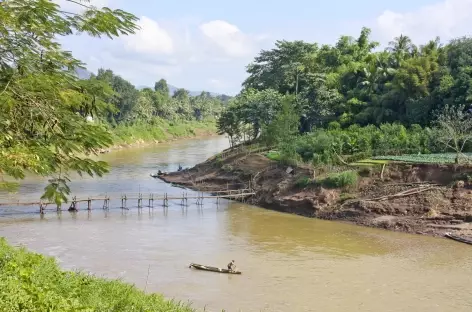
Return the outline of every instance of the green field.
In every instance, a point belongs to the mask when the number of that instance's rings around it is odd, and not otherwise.
[[[366,160],[361,160],[350,164],[348,165],[355,166],[366,166],[379,165],[388,164],[389,162],[388,160],[384,159],[364,159]]]
[[[402,162],[419,163],[424,163],[431,164],[435,163],[440,164],[451,164],[455,162],[456,154],[454,153],[442,153],[440,154],[417,154],[397,156],[380,156],[372,157],[373,160],[382,160]],[[472,159],[472,153],[464,153],[470,159]]]

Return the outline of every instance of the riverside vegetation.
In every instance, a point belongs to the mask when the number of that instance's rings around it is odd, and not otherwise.
[[[254,201],[264,206],[321,218],[347,219],[363,224],[408,231],[433,231],[428,223],[448,226],[470,220],[470,172],[466,164],[471,147],[472,120],[467,113],[472,100],[472,38],[458,38],[443,46],[437,38],[421,46],[414,45],[407,36],[396,37],[385,51],[377,51],[378,43],[369,40],[370,29],[364,28],[358,38],[342,36],[334,46],[298,41],[278,41],[274,49],[261,52],[247,68],[249,75],[240,94],[228,102],[228,107],[221,113],[226,98],[214,98],[205,93],[193,98],[182,88],[169,97],[165,81],[159,80],[153,89],[138,90],[128,82],[108,70],[102,70],[86,79],[78,79],[76,73],[84,64],[62,48],[55,38],[79,33],[112,38],[137,31],[135,16],[121,10],[97,9],[82,1],[64,0],[80,7],[82,13],[71,14],[50,0],[7,0],[0,3],[0,106],[0,173],[3,177],[24,178],[26,172],[52,177],[42,198],[60,204],[67,201],[69,172],[101,176],[109,170],[105,162],[93,160],[90,156],[112,145],[117,140],[151,139],[191,133],[198,122],[217,118],[219,133],[227,133],[233,146],[248,140],[253,146],[242,145],[188,171],[170,175],[165,178],[200,188],[211,185],[251,183],[257,192]],[[129,286],[80,274],[60,272],[51,260],[7,246],[3,240],[0,244],[0,306],[8,311],[15,306],[22,311],[99,311],[108,310],[189,311],[156,295],[147,296]],[[440,166],[424,165],[421,159],[432,159],[453,159],[454,165]],[[10,189],[16,185],[2,181],[2,188]],[[287,164],[296,168],[290,173],[285,172]],[[421,186],[413,190],[406,188],[420,182]],[[416,163],[407,165],[394,160],[412,161]]]
[[[161,311],[190,312],[194,310],[187,305],[172,301],[165,300],[162,296],[155,294],[146,294],[134,286],[118,281],[108,280],[77,272],[64,272],[60,270],[54,259],[20,249],[9,246],[4,239],[0,238],[0,311],[10,312],[31,311],[55,311],[59,312],[92,311]]]
[[[89,157],[114,145],[133,143],[137,141],[163,141],[178,137],[215,132],[215,122],[228,96],[212,96],[207,91],[192,97],[186,89],[178,89],[170,96],[169,87],[164,79],[157,81],[153,89],[149,88],[138,90],[129,82],[109,70],[101,69],[97,73],[78,78],[84,71],[85,64],[76,59],[57,42],[57,38],[82,33],[95,37],[104,36],[111,38],[134,33],[137,28],[135,16],[121,10],[99,9],[89,5],[87,1],[77,1],[67,0],[68,5],[75,5],[80,14],[65,11],[58,5],[51,1],[27,0],[29,1],[10,0],[1,2],[0,17],[3,22],[0,28],[0,44],[2,52],[0,58],[0,173],[2,180],[0,188],[11,189],[19,185],[3,178],[23,179],[26,172],[52,177],[42,199],[61,205],[70,193],[68,185],[70,172],[75,172],[101,176],[109,170],[105,162],[93,160]]]
[[[77,6],[73,13],[50,0],[7,0],[0,3],[0,141],[0,189],[11,190],[18,186],[5,178],[23,179],[26,172],[51,177],[42,199],[61,205],[70,193],[68,185],[70,172],[101,176],[108,171],[107,163],[91,159],[92,155],[115,144],[131,143],[137,140],[165,140],[173,137],[186,136],[214,129],[214,118],[220,113],[225,97],[214,97],[205,92],[192,98],[185,89],[179,89],[171,97],[165,80],[158,81],[153,89],[146,88],[139,91],[130,83],[108,70],[99,70],[97,74],[83,79],[78,79],[78,71],[86,66],[67,51],[63,50],[57,38],[82,33],[95,37],[105,36],[111,38],[131,34],[138,29],[135,16],[120,9],[97,8],[84,1],[65,0],[68,6]],[[9,246],[2,238],[0,242],[0,311],[193,311],[193,309],[175,302],[164,300],[160,295],[147,295],[130,285],[117,281],[109,281],[84,274],[60,271],[54,260]]]
[[[472,151],[472,38],[457,38],[443,45],[438,37],[422,45],[416,45],[405,35],[398,36],[383,50],[376,49],[379,44],[370,40],[370,29],[363,28],[358,38],[342,36],[334,46],[300,41],[277,41],[275,49],[262,51],[247,68],[249,76],[244,82],[240,94],[230,100],[227,107],[218,120],[218,132],[227,134],[232,148],[186,172],[175,173],[163,178],[167,181],[199,189],[213,189],[217,187],[249,185],[255,189],[254,203],[278,210],[327,219],[348,220],[359,224],[416,233],[443,234],[445,230],[471,234],[472,169],[469,156]]]

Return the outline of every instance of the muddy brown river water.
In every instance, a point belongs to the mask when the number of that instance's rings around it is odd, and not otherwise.
[[[122,279],[148,291],[159,292],[170,298],[191,302],[195,308],[210,311],[341,311],[410,311],[447,312],[472,311],[472,247],[444,239],[396,233],[333,222],[315,220],[266,210],[238,203],[223,201],[218,204],[208,199],[201,208],[189,201],[189,208],[181,208],[180,201],[170,202],[168,210],[158,207],[121,211],[119,200],[113,200],[109,211],[101,210],[102,203],[96,203],[93,211],[80,210],[75,215],[65,211],[59,215],[49,210],[43,218],[37,214],[38,207],[3,209],[0,218],[0,236],[4,236],[12,244],[25,246],[32,250],[56,257],[64,269],[79,269],[103,276]],[[73,192],[78,196],[105,195],[116,198],[123,192],[136,192],[177,195],[184,191],[151,178],[149,174],[158,170],[176,170],[179,164],[190,167],[227,147],[227,139],[220,137],[195,140],[188,140],[141,148],[116,151],[103,156],[112,166],[112,172],[102,179],[83,178],[72,183]],[[43,179],[30,177],[23,184],[18,195],[0,195],[0,201],[19,200],[36,200],[44,187]],[[220,274],[189,269],[190,262],[224,267],[232,258],[243,272],[241,276]]]

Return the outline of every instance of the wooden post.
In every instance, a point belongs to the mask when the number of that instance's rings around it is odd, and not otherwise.
[[[153,208],[153,198],[154,200],[152,192],[149,196],[148,202],[148,206],[149,208]]]
[[[105,195],[104,203],[103,205],[103,209],[109,209],[109,202],[110,198]]]
[[[91,201],[90,197],[88,197],[87,204],[88,207],[87,208],[90,212],[91,210]]]
[[[120,208],[124,209],[128,209],[126,208],[127,200],[126,194],[123,196],[122,194],[122,207]]]
[[[168,206],[168,202],[167,193],[165,193],[164,196],[163,203],[163,207],[167,207]]]
[[[138,198],[138,209],[142,208],[142,195],[143,194],[139,193]]]
[[[44,213],[44,205],[41,201],[40,203],[40,214],[43,215]]]

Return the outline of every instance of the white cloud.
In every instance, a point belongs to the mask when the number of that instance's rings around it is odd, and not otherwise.
[[[404,34],[409,36],[416,41],[425,42],[439,35],[443,40],[465,35],[469,33],[472,27],[472,0],[443,0],[443,1],[422,7],[415,11],[403,13],[395,12],[388,10],[384,11],[376,20],[376,24],[374,28],[383,40],[390,40],[399,35]]]
[[[244,77],[245,67],[261,47],[268,42],[267,37],[256,34],[245,34],[235,26],[223,21],[214,21],[206,22],[201,20],[186,22],[162,19],[156,20],[143,16],[138,23],[140,28],[134,35],[122,36],[116,40],[92,38],[85,36],[71,36],[61,40],[65,47],[73,51],[75,56],[86,62],[89,70],[95,72],[99,68],[109,68],[134,84],[152,86],[158,79],[165,78],[171,84],[191,90],[206,90],[230,94],[234,94],[239,91],[241,82]]]
[[[251,55],[254,51],[254,44],[257,39],[243,33],[238,27],[223,20],[215,20],[201,24],[199,28],[206,38],[223,50],[228,57],[243,57]]]
[[[155,21],[143,15],[137,24],[140,28],[135,34],[123,37],[126,49],[139,53],[148,54],[172,54],[174,51],[174,44],[172,39],[168,32],[164,29]]]
[[[220,79],[212,78],[208,80],[209,85],[210,85],[217,90],[221,90],[220,89],[225,87],[226,85],[224,81]]]

